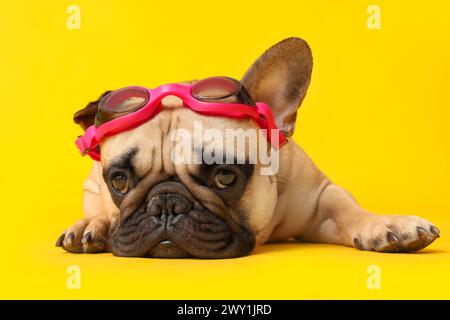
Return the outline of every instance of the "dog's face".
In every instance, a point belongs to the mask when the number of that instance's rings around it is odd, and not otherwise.
[[[227,137],[226,130],[234,129],[238,132],[259,129],[251,120],[238,120],[226,118],[203,116],[183,107],[182,101],[170,95],[163,100],[163,111],[141,126],[105,139],[101,146],[101,162],[106,190],[117,208],[117,212],[112,224],[110,246],[113,253],[120,256],[223,258],[239,257],[248,254],[254,247],[263,230],[271,221],[277,200],[276,177],[260,174],[262,164],[251,160],[250,148],[245,148],[246,152],[238,154],[232,163],[213,163],[202,161],[175,162],[173,156],[177,147],[176,135],[180,129],[192,134],[193,139],[189,148],[181,151],[195,154],[208,148],[203,138],[195,142],[195,125],[201,124],[203,131],[213,129]],[[242,80],[253,100],[267,102],[273,110],[278,126],[286,136],[291,136],[295,123],[296,111],[306,92],[310,79],[312,60],[309,48],[303,40],[290,38],[279,43],[270,49],[254,63]],[[75,121],[84,127],[92,124],[98,102],[93,102],[75,115]],[[214,145],[213,153],[228,154],[228,140]],[[233,147],[246,138],[242,134],[235,134]]]

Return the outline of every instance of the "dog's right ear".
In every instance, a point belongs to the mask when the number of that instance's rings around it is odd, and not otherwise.
[[[242,78],[242,82],[248,91],[253,100],[267,103],[272,110],[278,128],[282,131],[285,136],[292,136],[295,127],[297,111],[305,96],[310,83],[313,61],[311,50],[307,43],[302,39],[293,37],[285,39],[268,49],[262,56],[258,58]]]
[[[95,117],[98,109],[98,105],[101,99],[105,96],[111,92],[112,91],[105,91],[97,100],[89,102],[87,106],[84,108],[75,113],[73,119],[75,123],[80,125],[84,131],[85,130],[88,129],[87,128],[95,123]]]

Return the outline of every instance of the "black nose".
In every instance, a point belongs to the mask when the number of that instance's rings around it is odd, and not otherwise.
[[[170,215],[175,215],[187,213],[192,207],[192,202],[188,200],[185,196],[177,193],[165,193],[161,194],[158,194],[152,197],[149,201],[147,205],[147,209],[149,213],[153,216]]]

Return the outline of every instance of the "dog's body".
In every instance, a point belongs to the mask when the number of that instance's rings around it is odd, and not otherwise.
[[[273,241],[279,241],[293,238],[304,241],[340,244],[364,250],[391,252],[417,251],[427,246],[439,236],[439,230],[424,219],[413,216],[376,215],[361,209],[350,194],[330,181],[314,164],[302,149],[291,138],[280,150],[279,170],[275,176],[259,175],[260,163],[229,166],[225,169],[234,174],[236,181],[231,187],[219,189],[213,184],[218,173],[215,166],[188,164],[174,164],[170,157],[175,144],[171,139],[172,133],[179,128],[193,131],[193,121],[200,121],[207,127],[224,131],[230,128],[255,129],[255,124],[251,121],[202,116],[184,107],[178,98],[169,96],[163,100],[163,111],[145,124],[107,139],[101,145],[102,160],[95,164],[84,186],[84,205],[85,217],[64,232],[56,244],[71,252],[98,252],[110,250],[117,255],[126,256],[225,258],[246,255],[257,245]],[[303,40],[290,37],[268,50],[249,70],[242,81],[254,100],[267,102],[271,106],[279,128],[288,136],[292,135],[297,108],[305,96],[311,75],[312,59],[309,48]],[[111,180],[115,170],[125,170],[131,186],[126,194],[117,195],[111,189]],[[94,103],[76,114],[75,121],[85,127],[91,124],[96,105]],[[162,213],[162,206],[168,213]]]

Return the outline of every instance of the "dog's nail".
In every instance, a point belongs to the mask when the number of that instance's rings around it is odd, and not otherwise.
[[[361,243],[359,239],[358,238],[354,238],[353,242],[354,242],[355,247],[359,250],[363,250],[362,244]]]
[[[387,241],[391,244],[399,244],[400,241],[396,234],[390,231],[388,231],[387,234]]]
[[[58,238],[55,244],[56,247],[61,247],[63,245],[64,237],[65,239],[65,234],[61,234]]]
[[[426,236],[427,235],[427,231],[425,229],[421,227],[417,227],[416,230],[417,228],[417,232],[419,236],[419,238],[422,238]]]
[[[431,233],[436,236],[439,237],[440,231],[439,229],[434,226],[431,226],[430,229]]]
[[[88,243],[92,241],[92,234],[91,232],[87,232],[83,237],[82,240],[82,244],[84,244]]]
[[[74,241],[75,235],[73,233],[69,233],[67,236],[66,241],[68,245],[72,245],[73,241]]]

